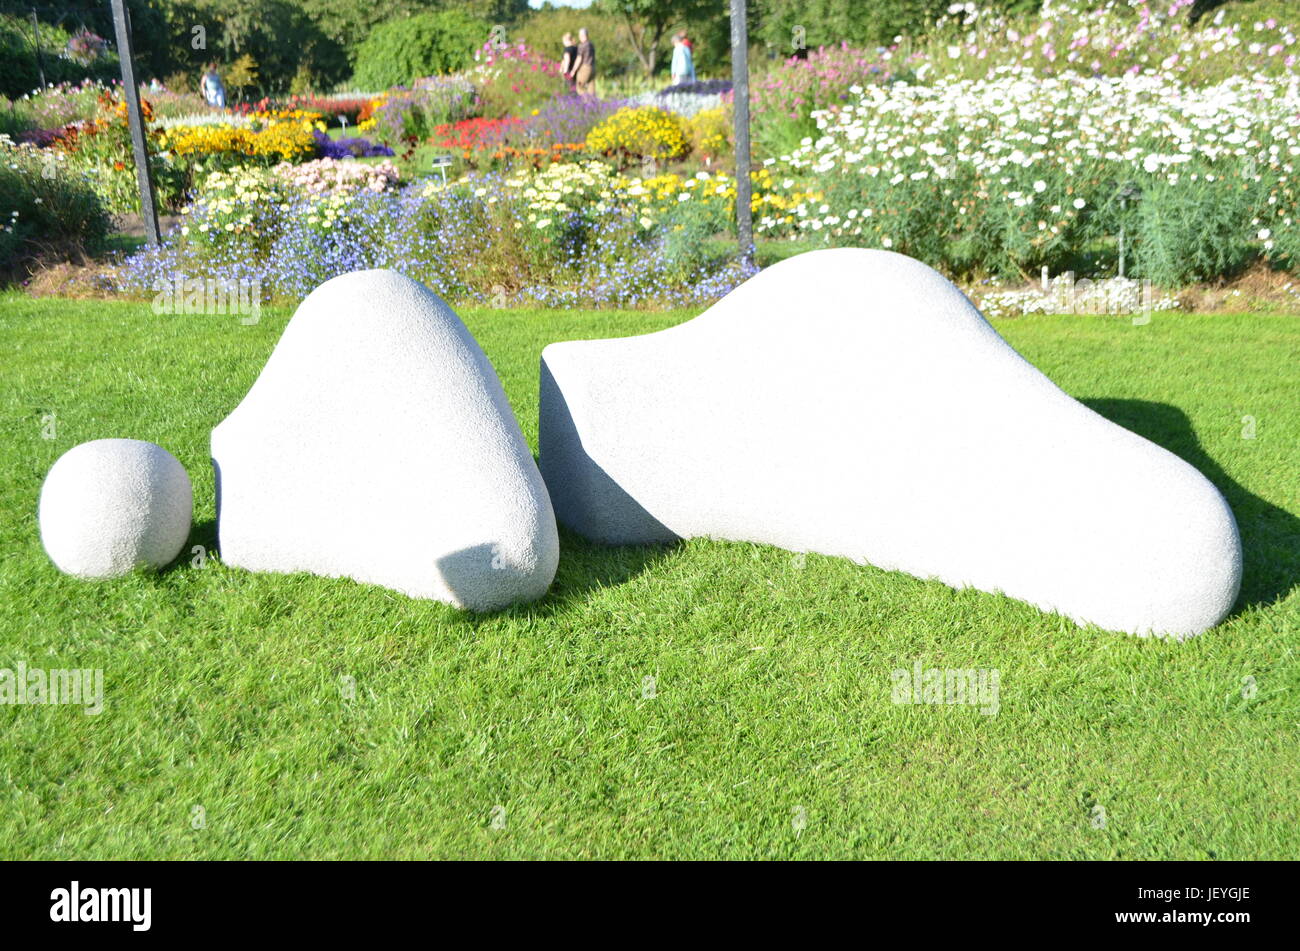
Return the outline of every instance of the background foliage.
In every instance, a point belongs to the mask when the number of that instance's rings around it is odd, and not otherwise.
[[[381,4],[364,4],[349,0],[127,0],[137,41],[137,69],[146,80],[155,76],[182,90],[194,83],[203,64],[213,59],[226,66],[248,55],[258,78],[246,92],[250,98],[289,92],[323,91],[350,85],[371,32],[382,23],[445,14],[501,27],[511,42],[520,40],[558,60],[561,34],[587,26],[597,47],[600,72],[608,80],[624,75],[664,75],[668,65],[668,36],[677,29],[687,28],[694,40],[697,69],[704,75],[726,75],[730,68],[728,4],[698,0],[599,0],[583,11],[547,5],[533,11],[526,0],[388,0]],[[798,36],[809,50],[845,43],[866,49],[888,44],[899,34],[913,33],[947,9],[951,0],[872,0],[868,9],[863,0],[749,0],[748,13],[754,64],[776,63],[793,54]],[[112,50],[100,61],[82,66],[61,55],[72,33],[82,26],[111,41],[113,33],[108,3],[76,0],[66,4],[36,5],[42,57],[49,82],[115,77],[118,68]],[[38,85],[37,61],[31,37],[31,4],[0,0],[0,93],[15,97]],[[1229,22],[1243,22],[1268,16],[1287,17],[1295,5],[1287,0],[1197,0],[1196,16],[1223,9]],[[1019,13],[1036,11],[1042,0],[985,0],[979,5]],[[660,38],[652,58],[637,46],[657,33]],[[204,44],[196,47],[195,26],[204,28]],[[446,49],[431,65],[453,61]]]
[[[377,89],[408,84],[412,78],[447,73],[464,68],[472,62],[473,51],[482,43],[490,28],[488,22],[460,11],[450,10],[389,20],[375,27],[356,50],[355,82],[360,88]]]

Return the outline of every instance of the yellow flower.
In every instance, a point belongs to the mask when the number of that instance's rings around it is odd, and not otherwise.
[[[595,126],[588,135],[585,145],[593,151],[605,153],[622,152],[633,156],[669,159],[681,156],[689,149],[682,121],[678,116],[656,107],[625,107]]]

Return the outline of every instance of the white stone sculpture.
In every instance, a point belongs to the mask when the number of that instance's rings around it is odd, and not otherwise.
[[[127,574],[137,567],[162,568],[178,556],[189,535],[192,517],[192,486],[184,467],[164,448],[146,441],[112,438],[85,442],[67,451],[55,462],[46,478],[40,494],[38,519],[42,541],[51,560],[64,573],[88,579],[109,578]]]
[[[558,535],[545,487],[492,365],[451,308],[424,285],[389,270],[370,270],[343,275],[321,285],[302,302],[246,398],[212,433],[212,458],[217,477],[219,546],[223,562],[256,571],[305,572],[378,584],[415,597],[435,599],[473,610],[491,610],[538,598],[547,591],[558,563]]]
[[[618,545],[705,536],[833,555],[959,586],[995,591],[1106,629],[1187,637],[1214,625],[1231,610],[1241,581],[1241,549],[1233,514],[1215,487],[1186,461],[1103,418],[1064,393],[1009,346],[952,283],[919,261],[883,250],[831,249],[802,254],[762,271],[700,316],[680,326],[639,337],[555,343],[542,352],[539,462],[560,522],[591,539]]]

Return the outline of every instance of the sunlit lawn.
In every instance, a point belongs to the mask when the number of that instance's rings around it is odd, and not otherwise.
[[[160,442],[186,465],[197,489],[193,545],[216,548],[209,432],[246,393],[289,316],[275,311],[251,327],[228,317],[155,317],[146,304],[38,300],[0,296],[0,645],[0,666],[103,668],[107,706],[98,717],[71,707],[0,706],[0,858],[250,857],[901,857],[1282,858],[1300,853],[1300,656],[1300,410],[1297,405],[1300,320],[1262,315],[1159,315],[1146,327],[1115,317],[1032,317],[997,323],[1009,341],[1075,397],[1196,465],[1224,492],[1239,520],[1247,564],[1237,611],[1219,627],[1182,646],[1082,628],[1012,600],[814,556],[800,562],[773,547],[700,541],[653,549],[599,549],[567,535],[553,592],[537,605],[480,618],[344,580],[253,574],[214,562],[92,585],[59,575],[42,553],[34,512],[43,475],[60,454],[81,441],[120,435]],[[470,311],[463,315],[493,361],[535,448],[539,352],[551,340],[642,333],[683,321],[690,313]],[[891,670],[923,665],[999,670],[1000,711],[891,703]],[[56,439],[42,439],[42,418],[54,414]],[[1255,417],[1255,438],[1243,439],[1243,416]]]

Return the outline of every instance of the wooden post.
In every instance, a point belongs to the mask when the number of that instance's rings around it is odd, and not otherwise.
[[[111,0],[112,9],[128,120],[130,128],[140,196],[141,213],[146,235],[150,244],[156,246],[160,243],[160,231],[153,189],[149,171],[149,160],[138,87],[133,64],[128,13],[123,0]]]
[[[736,215],[740,256],[747,263],[752,263],[754,258],[751,199],[750,165],[751,161],[747,45],[746,0],[731,0],[730,16],[732,68],[733,76],[736,197]]]

